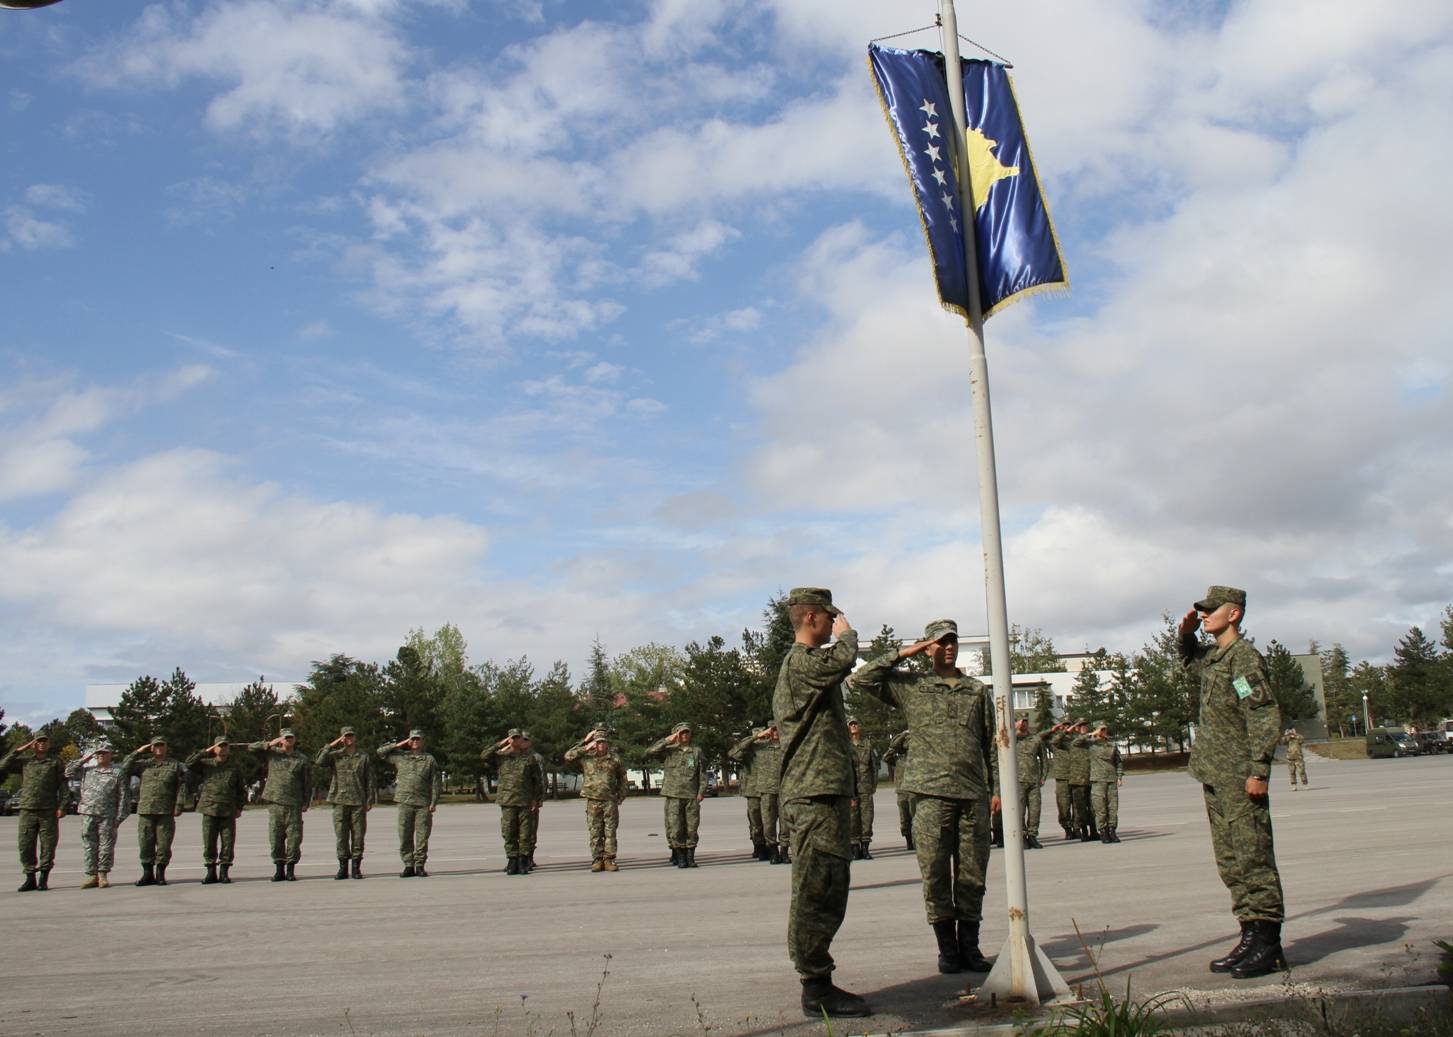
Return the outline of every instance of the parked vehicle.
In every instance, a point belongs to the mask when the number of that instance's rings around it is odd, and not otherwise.
[[[1453,751],[1453,743],[1446,740],[1442,732],[1436,731],[1419,732],[1413,736],[1418,745],[1420,752],[1425,755],[1442,753]]]
[[[1399,728],[1373,728],[1366,736],[1367,755],[1371,758],[1396,758],[1420,755],[1420,749],[1416,740],[1406,732]]]

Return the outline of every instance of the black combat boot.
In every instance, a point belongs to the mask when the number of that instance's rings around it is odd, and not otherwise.
[[[781,856],[783,864],[791,864],[792,860],[788,846],[785,845],[781,847]]]
[[[508,857],[507,866],[505,870],[505,874],[510,875],[516,875],[520,874],[519,859],[518,855],[512,855]]]
[[[537,868],[537,866],[534,860],[532,851],[524,857],[525,873],[528,874]]]
[[[1036,849],[1043,848],[1036,835],[1025,835],[1025,844],[1027,849]]]
[[[220,865],[219,869],[218,882],[224,884],[230,884],[231,880],[229,875],[231,864],[224,863]]]
[[[422,862],[417,864],[414,869],[415,877],[422,877],[426,878],[430,876],[426,870]]]
[[[685,860],[683,867],[688,868],[694,868],[698,867],[695,858],[696,847],[689,847],[684,850]]]
[[[36,877],[34,872],[26,871],[24,883],[18,888],[17,892],[24,892],[33,891],[37,889]]]
[[[1288,969],[1280,939],[1281,923],[1266,921],[1254,921],[1249,923],[1253,933],[1253,945],[1231,970],[1231,977],[1237,979],[1249,979],[1268,975]]]
[[[916,851],[915,844],[911,833],[905,833],[905,841],[906,849],[911,852]]]
[[[862,859],[867,860],[873,859],[869,849],[869,843],[865,841],[862,845]]]
[[[980,922],[976,921],[958,920],[957,937],[960,959],[965,969],[971,972],[989,972],[992,968],[993,963],[982,955],[979,945]]]
[[[1240,936],[1236,945],[1223,957],[1213,960],[1209,965],[1210,971],[1217,973],[1228,973],[1244,958],[1254,941],[1251,924],[1245,921],[1240,921]]]
[[[1077,837],[1077,833],[1071,828],[1067,827],[1063,829],[1064,833],[1064,837],[1066,841],[1072,840]]]
[[[206,874],[202,880],[202,884],[214,884],[218,882],[217,872],[217,868],[215,863],[206,864]]]
[[[275,862],[275,872],[271,879],[272,882],[280,882],[285,881],[287,877],[286,873],[285,866],[282,862]]]
[[[360,880],[364,877],[361,871],[361,859],[353,859],[351,863],[351,878]]]
[[[1118,836],[1117,828],[1112,826],[1108,829],[1109,837],[1109,841],[1112,843],[1118,843],[1121,841]]]
[[[416,871],[413,865],[406,865],[398,876],[403,879],[415,877]],[[507,868],[507,874],[513,874]]]
[[[871,1014],[871,1008],[863,998],[834,986],[828,977],[803,980],[801,1002],[805,1017],[817,1019],[825,1014],[830,1017],[863,1017]]]
[[[164,886],[168,885],[165,875],[167,865],[163,864],[157,864],[155,868],[155,884],[159,886]]]
[[[852,860],[863,860],[863,855],[861,843],[854,842],[852,846]]]
[[[338,858],[339,865],[337,873],[335,875],[335,880],[344,880],[348,878],[348,858]]]
[[[46,891],[49,889],[48,884],[48,877],[51,870],[47,868],[39,871],[36,881],[36,887],[37,891]]]
[[[135,883],[136,887],[156,885],[156,879],[154,873],[154,866],[151,864],[142,864],[143,872],[141,878]]]
[[[938,971],[943,974],[954,974],[963,971],[963,964],[959,953],[955,920],[949,920],[931,923],[939,950],[937,963]]]
[[[1102,844],[1109,844],[1113,842],[1110,831],[1107,829],[1101,831],[1099,837]]]
[[[670,864],[674,867],[682,867],[682,863],[683,851],[679,848],[672,846]]]
[[[291,882],[296,880],[295,869],[296,865],[295,862],[288,862],[286,865],[286,880]]]
[[[1092,828],[1087,826],[1081,829],[1079,838],[1082,843],[1086,842],[1090,842],[1096,839],[1097,835]]]

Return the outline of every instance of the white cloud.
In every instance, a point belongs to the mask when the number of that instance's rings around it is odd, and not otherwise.
[[[647,287],[660,287],[682,280],[696,280],[701,261],[741,235],[736,229],[715,220],[706,220],[688,230],[671,237],[643,257],[638,276]]]
[[[74,233],[65,216],[84,212],[88,198],[84,192],[70,186],[51,184],[32,184],[20,192],[21,202],[0,208],[0,253],[13,250],[35,251],[71,248],[75,243]]]

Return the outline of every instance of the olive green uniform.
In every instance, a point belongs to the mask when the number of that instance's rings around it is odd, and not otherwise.
[[[398,812],[398,830],[401,860],[406,867],[421,869],[426,865],[433,815],[443,792],[442,772],[436,759],[427,752],[404,749],[389,743],[378,750],[378,758],[394,767],[396,773],[395,796]]]
[[[665,819],[665,828],[669,846],[673,849],[694,849],[698,844],[700,813],[699,797],[705,792],[705,779],[702,752],[694,745],[668,744],[667,738],[662,738],[647,749],[643,755],[649,760],[661,759],[663,771],[662,791]]]
[[[533,758],[533,752],[502,754],[496,744],[481,751],[481,759],[494,764],[497,778],[496,800],[501,809],[501,833],[506,855],[510,857],[524,856],[527,852],[523,838],[524,818],[543,797],[543,787],[540,781],[540,771]]]
[[[1286,747],[1286,755],[1290,782],[1292,789],[1296,791],[1298,775],[1300,775],[1301,785],[1306,786],[1308,782],[1303,745],[1304,739],[1300,734],[1288,731],[1283,737],[1283,741]]]
[[[25,873],[48,872],[52,869],[59,835],[58,813],[65,810],[69,802],[69,790],[65,777],[65,766],[57,753],[50,752],[43,758],[37,758],[32,750],[24,757],[13,751],[0,758],[0,781],[17,770],[22,774],[22,784],[17,798],[19,811],[18,846],[20,861]]]
[[[749,734],[728,750],[728,757],[740,764],[739,777],[739,789],[745,800],[750,840],[756,848],[765,845],[761,798],[756,777],[757,769],[757,747],[761,744],[755,734]]]
[[[786,852],[790,839],[790,829],[781,807],[781,797],[782,753],[779,741],[768,740],[759,743],[753,753],[753,781],[759,796],[761,807],[763,839],[767,846]]]
[[[620,803],[624,801],[628,787],[626,769],[620,758],[608,751],[604,756],[585,751],[583,740],[565,752],[564,761],[578,765],[582,772],[581,796],[585,804],[588,837],[593,861],[614,861],[617,854],[617,834]]]
[[[549,785],[546,770],[546,760],[539,752],[531,752],[530,754],[537,772],[537,784],[541,791],[540,797],[521,818],[521,834],[522,854],[533,862],[533,856],[537,845],[541,804]]]
[[[361,861],[365,851],[368,808],[377,801],[377,776],[373,759],[356,747],[351,751],[345,746],[325,745],[315,757],[314,764],[318,769],[332,771],[325,802],[331,804],[335,834],[337,860]]]
[[[1053,744],[1057,755],[1065,756],[1065,772],[1070,794],[1072,829],[1078,832],[1082,838],[1098,834],[1090,801],[1090,759],[1087,747],[1078,743],[1083,736],[1067,731],[1059,733]]]
[[[902,779],[910,746],[910,732],[903,731],[891,739],[884,757],[885,762],[892,769],[895,783],[895,793],[901,834],[912,850],[912,824],[914,800],[913,794],[903,787]]]
[[[137,801],[138,833],[140,861],[143,866],[153,865],[163,870],[170,862],[179,797],[187,779],[187,770],[182,763],[170,757],[157,761],[148,746],[128,754],[121,767],[128,777],[140,775],[140,783]]]
[[[1041,815],[1041,789],[1045,779],[1046,763],[1045,742],[1035,734],[1027,733],[1021,737],[1016,736],[1017,776],[1024,819],[1023,831],[1026,839],[1037,839]]]
[[[188,768],[200,768],[203,776],[196,809],[201,816],[204,864],[232,866],[235,858],[236,820],[243,810],[246,800],[246,786],[240,765],[230,757],[223,761],[203,750],[191,755],[185,763]]]
[[[852,810],[851,837],[854,844],[865,851],[873,838],[874,798],[877,789],[879,754],[867,738],[862,738],[853,748],[855,771],[855,804]]]
[[[1112,836],[1118,826],[1118,786],[1123,776],[1123,760],[1118,748],[1107,740],[1089,738],[1083,739],[1090,758],[1090,772],[1091,804],[1096,824],[1102,836],[1108,831]]]
[[[267,775],[262,797],[269,806],[269,839],[271,858],[275,865],[296,865],[300,860],[303,835],[303,813],[312,801],[313,787],[311,762],[306,755],[295,749],[290,751],[265,741],[249,743],[248,749],[265,756],[267,764]]]

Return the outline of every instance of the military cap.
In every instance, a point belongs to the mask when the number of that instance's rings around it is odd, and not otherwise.
[[[282,728],[280,732],[280,737],[285,738],[292,738],[296,739],[296,735],[293,729],[289,728]]]
[[[1109,723],[1102,721],[1096,721],[1091,725],[1092,731],[1104,730],[1108,732],[1109,730]]]
[[[951,634],[957,637],[958,630],[956,621],[949,619],[938,619],[926,624],[923,639],[937,641]]]
[[[856,724],[860,724],[859,719],[855,716],[848,716],[846,720],[847,724],[851,725]]]
[[[675,725],[672,730],[673,735],[683,731],[690,732],[694,732],[692,725],[686,722],[680,722]]]
[[[164,736],[158,735],[151,738],[149,745],[153,746],[158,745],[167,745],[167,740]]]
[[[819,607],[833,615],[840,615],[842,611],[832,604],[832,592],[827,588],[799,587],[790,591],[787,602],[788,606],[801,605],[807,605]]]
[[[353,735],[356,737],[356,729],[352,726],[343,726],[340,731],[340,737],[344,736]]]
[[[425,738],[425,735],[422,729],[414,728],[409,733],[409,738],[412,739],[416,738],[421,739]]]
[[[1220,585],[1211,585],[1203,599],[1195,603],[1195,608],[1201,611],[1210,612],[1225,604],[1233,604],[1243,609],[1246,605],[1246,592],[1238,588]]]
[[[512,738],[516,738],[523,737],[523,731],[519,728],[510,728],[507,737]]]
[[[526,729],[522,729],[520,733],[520,737],[525,740],[529,741],[533,741],[531,733]]]
[[[50,741],[50,736],[47,734],[42,732],[34,735],[32,741]]]
[[[94,744],[92,751],[97,753],[102,752],[106,752],[110,753],[114,751],[113,747],[109,741],[103,739]]]

